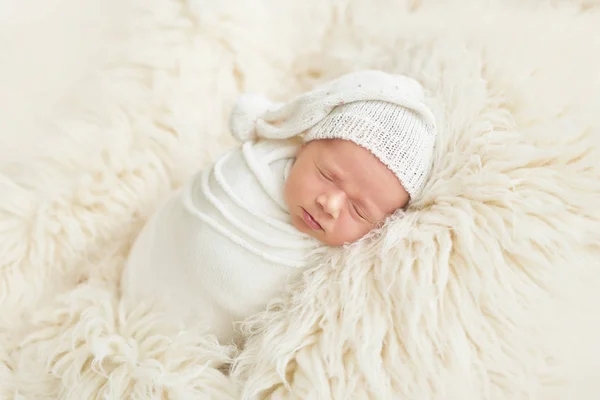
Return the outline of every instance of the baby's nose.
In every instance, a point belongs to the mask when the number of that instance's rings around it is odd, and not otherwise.
[[[343,207],[344,197],[345,196],[343,192],[339,191],[324,196],[320,196],[317,201],[323,208],[325,212],[329,214],[335,219],[339,217],[342,207]]]

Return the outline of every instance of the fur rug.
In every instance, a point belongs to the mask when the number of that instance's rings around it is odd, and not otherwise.
[[[600,155],[600,3],[596,1],[358,0],[271,0],[243,1],[161,0],[105,3],[103,10],[91,10],[92,1],[55,0],[63,6],[24,21],[36,8],[22,6],[1,26],[0,75],[3,80],[0,185],[0,399],[236,399],[240,398],[303,399],[597,399],[600,388]],[[321,81],[361,68],[376,68],[408,74],[420,80],[433,98],[441,129],[433,175],[423,198],[366,240],[345,249],[334,249],[290,288],[289,295],[243,326],[252,336],[243,351],[221,346],[199,326],[169,326],[156,312],[125,301],[118,289],[126,252],[138,230],[162,198],[231,144],[226,122],[233,102],[240,91],[263,91],[277,99],[285,99]]]

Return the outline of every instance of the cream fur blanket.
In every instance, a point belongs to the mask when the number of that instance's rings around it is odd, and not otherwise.
[[[1,143],[0,160],[0,399],[232,398],[372,399],[596,399],[600,390],[600,46],[600,5],[597,1],[357,0],[327,1],[266,0],[248,1],[157,0],[134,3],[58,0],[55,8],[42,1],[4,2],[0,14]],[[246,326],[255,334],[241,354],[219,346],[195,327],[172,327],[153,312],[121,301],[118,286],[124,257],[138,229],[157,204],[187,177],[233,143],[225,125],[234,100],[240,91],[264,91],[275,99],[285,99],[348,70],[374,67],[417,77],[436,100],[441,137],[432,178],[422,199],[385,229],[384,236],[330,255],[330,260],[312,268],[280,302]],[[232,375],[223,375],[221,365],[236,360]]]

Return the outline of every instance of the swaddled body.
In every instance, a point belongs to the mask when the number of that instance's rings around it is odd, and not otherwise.
[[[423,102],[423,90],[417,82],[409,78],[376,71],[364,71],[349,74],[315,89],[286,104],[275,104],[260,96],[244,96],[233,111],[231,121],[232,132],[243,144],[221,158],[210,168],[196,175],[162,206],[143,229],[129,256],[122,285],[124,295],[139,301],[151,303],[174,318],[203,323],[225,343],[234,338],[234,323],[264,309],[266,305],[285,289],[288,279],[309,264],[315,250],[356,241],[378,226],[395,210],[404,206],[420,192],[429,172],[435,138],[435,122],[432,113]],[[302,145],[292,139],[301,136],[304,140]]]
[[[319,245],[316,240],[294,228],[283,198],[283,187],[298,147],[293,141],[267,140],[256,142],[248,142],[222,156],[210,167],[196,175],[168,199],[151,218],[135,242],[126,265],[122,286],[124,293],[138,301],[150,303],[174,318],[204,323],[222,342],[229,342],[234,336],[234,323],[265,308],[268,302],[284,290],[286,281],[305,265],[311,253]]]

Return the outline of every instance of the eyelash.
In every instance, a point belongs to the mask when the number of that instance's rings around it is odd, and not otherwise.
[[[319,170],[320,174],[326,179],[329,181],[333,181],[330,177],[325,174],[320,168]]]
[[[356,206],[356,205],[353,204],[352,206],[356,214],[362,219],[366,221],[367,220],[361,213]]]

